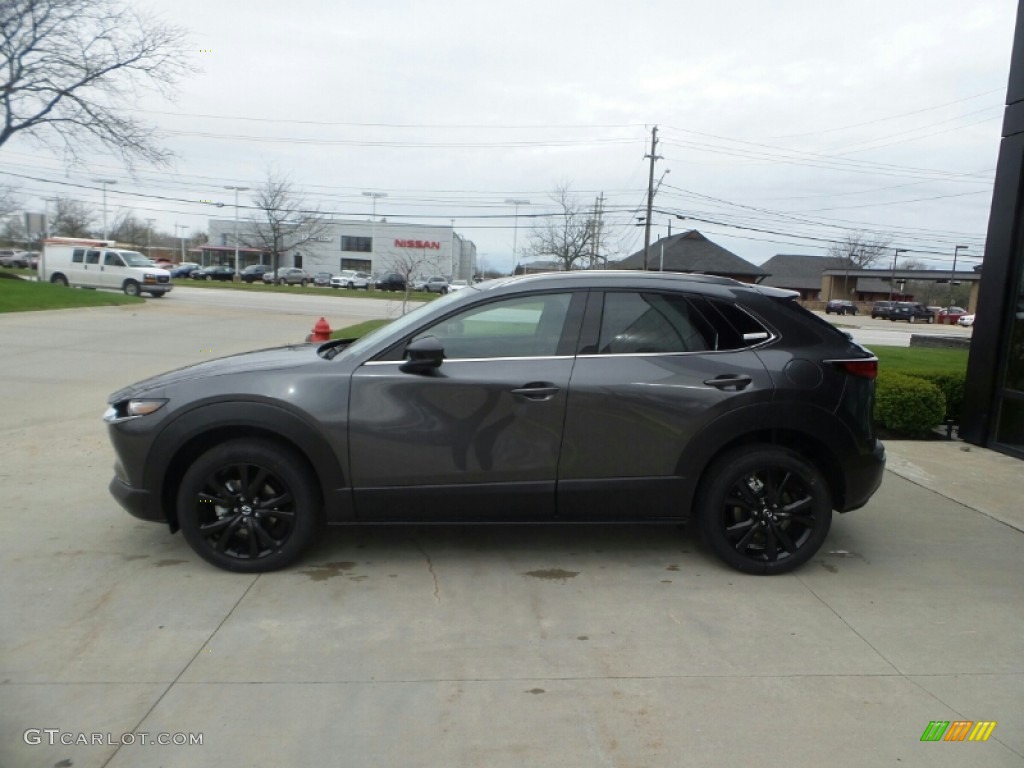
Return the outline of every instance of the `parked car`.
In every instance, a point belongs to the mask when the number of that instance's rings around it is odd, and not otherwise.
[[[465,280],[455,280],[450,283],[449,287],[449,291],[459,291],[464,289],[468,287],[469,283]]]
[[[110,492],[133,516],[178,528],[198,555],[222,569],[251,573],[281,568],[297,559],[316,535],[318,520],[333,524],[634,522],[694,521],[719,557],[738,570],[762,574],[786,572],[812,559],[828,535],[833,512],[863,507],[882,482],[885,453],[870,424],[878,359],[834,326],[799,306],[797,292],[710,276],[653,272],[579,271],[497,279],[449,294],[362,338],[265,350],[199,363],[113,392],[104,417],[117,459]]]
[[[197,269],[190,272],[189,277],[195,280],[204,280],[209,281],[213,280],[220,281],[232,281],[236,273],[233,267],[225,265],[214,265]]]
[[[968,310],[957,306],[949,306],[940,310],[937,315],[938,322],[941,324],[956,324],[961,316],[968,314]]]
[[[959,316],[956,323],[960,326],[968,327],[973,326],[975,319],[975,314],[972,313],[968,314],[964,314]]]
[[[448,279],[436,275],[435,277],[431,277],[426,280],[421,290],[427,292],[438,293],[443,295],[448,293],[449,289]]]
[[[313,282],[314,286],[326,287],[330,286],[332,275],[328,272],[318,272],[313,275]]]
[[[340,274],[331,278],[330,284],[332,288],[337,289],[343,288],[348,289],[362,289],[369,290],[372,283],[369,273],[350,270],[343,270]]]
[[[169,270],[171,277],[176,278],[187,278],[191,276],[191,273],[201,268],[199,264],[190,262],[185,262],[175,266]]]
[[[27,252],[18,250],[8,249],[0,250],[0,266],[7,268],[28,268],[29,262]]]
[[[397,273],[391,273],[381,276],[375,283],[376,290],[389,291],[406,291],[406,282],[404,277]]]
[[[274,273],[269,271],[263,274],[262,279],[265,283],[275,283],[279,285],[293,285],[297,284],[305,287],[312,279],[311,275],[303,269],[294,267],[281,267]]]
[[[844,300],[831,300],[826,303],[825,312],[827,314],[835,313],[839,315],[858,315],[858,309],[852,301]]]
[[[894,322],[906,320],[910,323],[914,323],[918,321],[923,321],[929,323],[935,323],[935,314],[923,304],[912,302],[896,302],[890,311],[889,320]]]
[[[248,283],[262,282],[263,275],[271,270],[271,266],[264,264],[256,264],[245,267],[240,274],[241,281]]]
[[[878,301],[874,302],[870,315],[872,319],[879,318],[888,318],[895,301]]]

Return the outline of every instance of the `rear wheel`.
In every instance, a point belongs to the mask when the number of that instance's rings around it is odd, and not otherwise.
[[[697,511],[705,538],[718,555],[728,564],[743,572],[757,574],[779,574],[795,569],[810,559],[822,545],[830,528],[832,513],[831,493],[821,473],[800,455],[786,448],[764,445],[738,449],[719,458],[708,470],[697,499]]]
[[[60,274],[53,274],[50,280],[51,284],[59,285],[63,287],[68,287],[69,283],[67,279],[64,275]]]
[[[316,481],[303,460],[288,448],[266,440],[232,440],[211,449],[199,457],[186,472],[179,487],[177,502],[178,521],[184,536],[196,553],[212,564],[230,571],[254,573],[279,569],[294,561],[314,536],[320,506]]]
[[[302,287],[306,287],[308,282],[306,279],[304,279],[300,281],[301,288]]]

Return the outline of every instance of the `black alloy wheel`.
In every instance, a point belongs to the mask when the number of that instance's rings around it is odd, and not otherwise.
[[[728,564],[743,572],[768,575],[788,572],[807,562],[823,544],[831,525],[832,511],[831,493],[822,475],[811,463],[795,452],[785,448],[764,445],[739,449],[718,459],[708,471],[698,499],[698,509],[705,538],[718,555]]]
[[[304,461],[292,451],[273,442],[258,440],[233,440],[212,448],[197,459],[187,471],[179,487],[178,500],[178,520],[183,534],[191,547],[205,560],[226,570],[250,573],[272,571],[288,565],[299,556],[314,534],[320,505],[316,482]]]

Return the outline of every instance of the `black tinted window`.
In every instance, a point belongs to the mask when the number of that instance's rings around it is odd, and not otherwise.
[[[84,259],[85,249],[74,249],[72,259],[73,263],[83,263]]]
[[[601,354],[668,353],[701,351],[715,348],[707,324],[684,297],[677,295],[651,293],[611,292],[605,296],[598,350]]]
[[[97,250],[91,250],[87,252],[86,259],[86,264],[98,264],[100,260],[101,253]]]

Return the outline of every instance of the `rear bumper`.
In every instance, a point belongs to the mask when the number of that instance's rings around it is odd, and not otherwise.
[[[884,475],[886,456],[884,445],[881,441],[876,439],[873,449],[869,453],[850,460],[847,465],[845,502],[839,512],[851,511],[864,506],[880,486]]]

